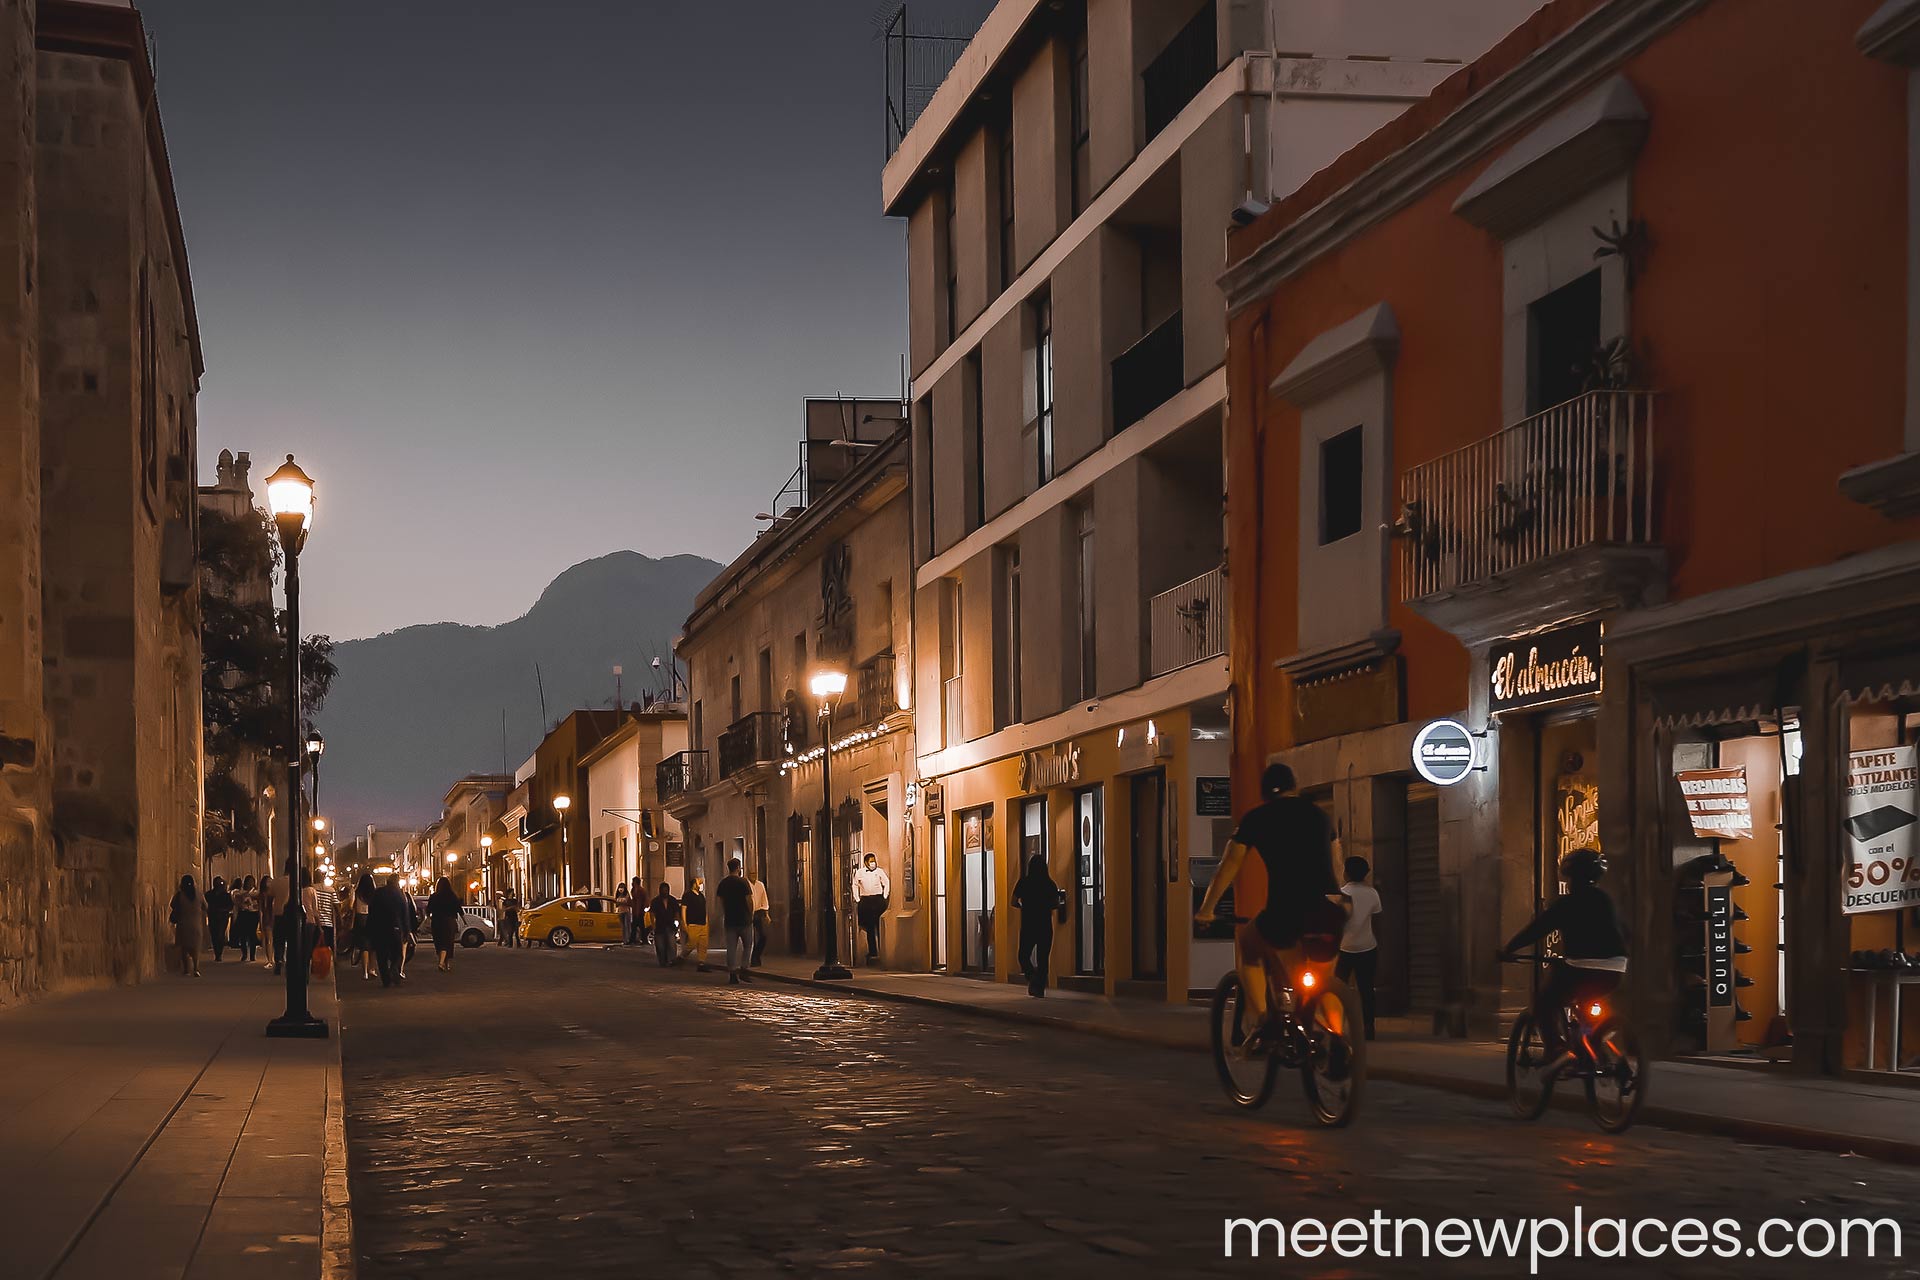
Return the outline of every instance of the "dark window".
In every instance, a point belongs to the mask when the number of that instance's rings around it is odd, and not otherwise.
[[[1000,725],[1019,723],[1022,719],[1022,601],[1019,551],[1017,546],[1009,546],[1002,552],[1005,617],[998,632],[1003,646],[997,666],[1002,680]]]
[[[968,460],[970,491],[968,495],[969,530],[980,527],[986,521],[984,488],[985,474],[984,447],[984,386],[981,354],[977,351],[967,356],[970,404],[971,455]]]
[[[1034,391],[1037,462],[1037,485],[1044,485],[1054,477],[1054,369],[1050,297],[1043,295],[1033,305],[1034,327]]]
[[[1320,543],[1329,544],[1360,532],[1362,525],[1362,501],[1364,466],[1363,428],[1355,427],[1323,441],[1320,452]]]
[[[956,216],[957,191],[953,182],[949,179],[944,198],[943,254],[946,328],[944,338],[948,344],[958,337]]]
[[[1530,415],[1578,397],[1584,389],[1600,343],[1601,285],[1597,269],[1532,302],[1528,309],[1528,381],[1527,411]]]
[[[1088,50],[1084,33],[1076,41],[1072,52],[1070,94],[1071,110],[1070,129],[1071,151],[1070,163],[1071,183],[1071,208],[1076,215],[1081,211],[1090,197],[1090,112]]]

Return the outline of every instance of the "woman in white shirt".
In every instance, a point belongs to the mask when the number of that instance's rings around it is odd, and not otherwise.
[[[1348,915],[1341,937],[1335,976],[1357,987],[1362,1008],[1366,1040],[1375,1039],[1375,979],[1378,958],[1377,943],[1373,929],[1373,918],[1381,912],[1380,894],[1366,882],[1371,869],[1365,858],[1351,855],[1345,862],[1346,881],[1339,890],[1348,900]]]

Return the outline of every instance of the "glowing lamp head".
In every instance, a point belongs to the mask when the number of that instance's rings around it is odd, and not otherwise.
[[[323,754],[325,744],[323,736],[316,732],[309,735],[306,741],[306,750],[309,755],[317,757]]]
[[[288,454],[285,463],[271,474],[266,481],[269,508],[284,537],[303,538],[312,526],[314,515],[314,482],[294,461],[292,454]]]
[[[460,854],[456,851],[448,851],[445,855],[445,861],[450,865],[455,863],[459,860]]]
[[[489,835],[483,835],[480,839],[480,844],[485,849],[490,849],[494,843],[493,837]]]
[[[1311,989],[1316,985],[1317,979],[1315,974],[1311,970],[1307,970],[1302,972],[1301,984],[1304,989]]]
[[[312,821],[312,827],[317,832],[326,830],[326,822],[324,818],[320,817],[315,817]]]
[[[571,802],[570,796],[562,794],[554,797],[552,803],[554,809],[563,813],[570,808]]]
[[[847,683],[847,674],[843,671],[832,669],[824,669],[814,673],[810,680],[810,690],[817,699],[828,700],[836,698],[843,694]]]

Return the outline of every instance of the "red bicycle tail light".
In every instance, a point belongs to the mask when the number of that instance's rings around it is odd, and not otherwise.
[[[1311,970],[1303,971],[1301,982],[1303,988],[1311,989],[1317,981],[1316,977]]]
[[[1594,1002],[1588,1007],[1588,1012],[1591,1017],[1598,1018],[1604,1014],[1604,1006],[1598,1002]]]

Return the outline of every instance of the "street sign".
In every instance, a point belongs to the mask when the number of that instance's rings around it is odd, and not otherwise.
[[[1437,786],[1451,786],[1464,780],[1474,767],[1474,738],[1464,725],[1447,718],[1426,723],[1415,737],[1411,751],[1413,768],[1420,777]]]

